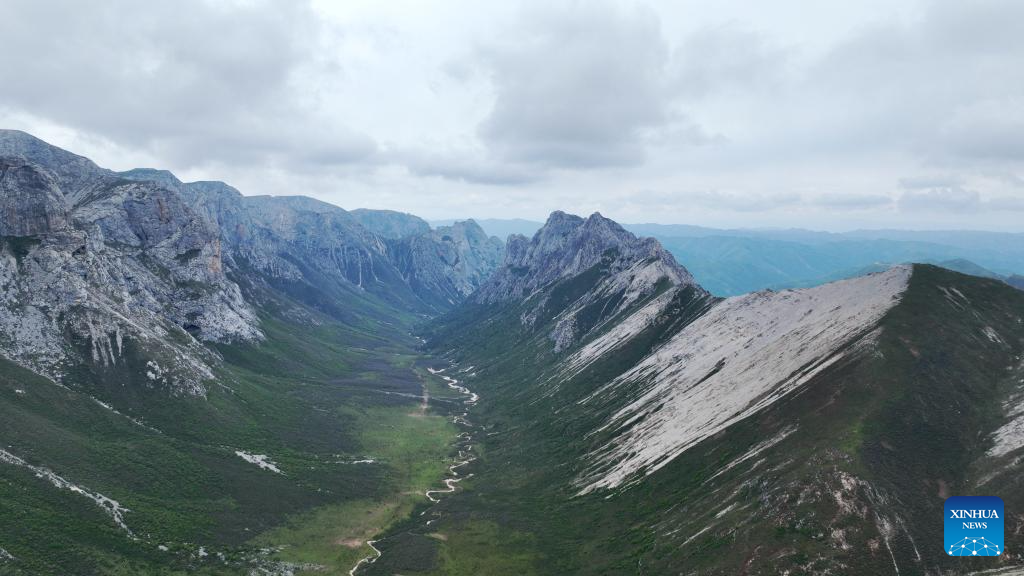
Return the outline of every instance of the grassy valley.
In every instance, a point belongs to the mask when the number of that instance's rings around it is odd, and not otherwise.
[[[4,361],[1,374],[0,431],[6,451],[32,466],[44,468],[84,490],[111,498],[124,507],[124,530],[96,503],[68,489],[59,489],[24,465],[0,465],[0,517],[0,543],[18,561],[0,569],[15,574],[245,573],[257,566],[317,565],[341,574],[370,552],[364,541],[426,503],[423,490],[441,484],[457,432],[448,415],[457,406],[449,391],[425,371],[426,360],[409,331],[413,316],[362,314],[362,329],[291,302],[292,311],[304,310],[303,323],[268,314],[260,322],[268,338],[257,344],[220,345],[216,351],[223,357],[205,398],[178,398],[140,382],[130,352],[118,366],[86,369],[68,389]],[[245,460],[236,453],[266,457],[273,469]]]

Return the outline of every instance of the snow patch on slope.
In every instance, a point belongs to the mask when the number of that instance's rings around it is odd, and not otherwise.
[[[46,468],[29,464],[24,460],[5,450],[0,449],[0,462],[27,468],[33,472],[37,478],[46,480],[59,489],[65,489],[93,500],[104,512],[111,516],[117,525],[131,536],[133,534],[124,521],[124,513],[130,511],[114,500],[102,494],[88,490],[65,479]]]
[[[870,334],[879,320],[898,302],[911,277],[911,266],[899,266],[883,272],[803,290],[767,291],[726,299],[708,311],[634,367],[580,402],[585,403],[619,393],[617,389],[627,383],[641,383],[645,388],[640,397],[617,413],[599,430],[616,432],[615,440],[589,455],[593,462],[591,471],[579,481],[584,493],[620,485],[637,472],[653,473],[695,444],[768,406],[851,352],[843,346]]]

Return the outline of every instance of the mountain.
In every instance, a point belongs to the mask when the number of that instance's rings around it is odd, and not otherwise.
[[[411,214],[387,210],[356,209],[351,212],[352,216],[366,229],[384,238],[391,239],[396,239],[428,233],[431,229],[429,224],[424,220]]]
[[[459,432],[453,421],[461,398],[425,369],[432,364],[412,335],[417,323],[460,302],[499,263],[502,245],[467,223],[445,231],[424,230],[413,218],[347,210],[306,197],[245,196],[224,182],[182,182],[169,171],[145,168],[116,173],[19,131],[0,130],[0,518],[0,553],[0,574],[288,574],[306,570],[344,574],[372,549],[365,540],[422,504],[422,494],[443,479]],[[412,224],[411,235],[392,239],[403,222]],[[418,258],[399,248],[414,238]]]
[[[587,334],[599,329],[611,318],[637,307],[675,287],[688,287],[694,298],[706,298],[707,294],[695,284],[691,275],[681,266],[654,239],[638,239],[616,223],[596,213],[585,219],[561,212],[554,212],[542,228],[529,240],[522,236],[509,236],[504,264],[467,301],[472,305],[483,306],[513,302],[519,304],[521,325],[530,330],[555,322],[549,335],[556,352],[567,348]]]
[[[747,262],[772,254],[790,270],[840,272],[825,261],[846,252],[864,274],[804,289],[764,290],[723,298],[706,289],[660,240],[640,237],[598,213],[584,218],[557,211],[529,237],[513,234],[505,245],[472,220],[426,230],[413,216],[375,211],[352,211],[302,196],[246,196],[222,181],[183,182],[170,172],[149,167],[116,173],[19,131],[0,133],[0,519],[0,574],[534,574],[966,574],[978,569],[939,550],[944,500],[948,495],[995,494],[1007,503],[1007,552],[985,567],[1020,571],[1024,465],[1024,295],[1002,271],[954,252],[939,266],[862,260],[878,239],[823,239],[786,231],[787,239],[696,237],[713,258],[739,245]],[[922,248],[920,238],[891,252]],[[800,256],[826,245],[814,260]]]
[[[956,267],[958,262],[970,262],[991,274],[1003,275],[1010,271],[1024,270],[1024,250],[1017,252],[1012,248],[998,249],[995,237],[989,244],[958,243],[959,236],[951,233],[943,243],[941,235],[895,235],[891,238],[857,234],[833,234],[804,231],[761,231],[700,229],[698,233],[681,226],[627,225],[628,230],[651,230],[673,255],[685,262],[700,282],[713,293],[728,296],[769,288],[775,289],[812,286],[857,275],[866,269],[883,267],[908,262],[925,262]],[[660,234],[681,234],[677,236],[665,236]]]
[[[176,194],[151,183],[129,181],[105,173],[83,159],[54,152],[42,156],[49,162],[68,161],[88,174],[80,175],[61,164],[53,172],[18,155],[0,158],[0,205],[4,207],[3,238],[3,271],[4,297],[0,305],[0,351],[8,358],[52,379],[74,379],[84,373],[104,378],[118,362],[132,365],[137,385],[165,387],[173,393],[203,395],[213,359],[200,342],[254,341],[263,338],[253,310],[244,300],[238,286],[225,275],[218,233],[186,206]],[[24,152],[38,152],[38,147],[24,135],[2,134],[0,148],[10,153],[19,141],[27,142]]]
[[[488,237],[480,226],[472,220],[468,220],[407,236],[391,241],[389,251],[403,277],[420,297],[428,301],[436,301],[439,309],[444,310],[455,305],[477,290],[503,261],[505,252],[504,243],[496,237]]]
[[[451,499],[429,531],[446,535],[438,554],[449,555],[474,534],[490,533],[491,545],[474,549],[476,565],[548,574],[667,573],[733,574],[922,573],[964,574],[974,569],[940,551],[944,499],[949,495],[996,494],[1013,510],[1024,504],[1021,470],[1020,398],[1024,396],[1024,294],[997,280],[970,276],[930,265],[905,265],[808,289],[758,292],[724,299],[708,296],[656,242],[639,240],[596,215],[586,220],[556,213],[532,240],[510,239],[506,263],[474,296],[434,324],[428,338],[430,348],[453,359],[481,402],[472,414],[481,448],[460,496]],[[632,277],[629,261],[658,269],[656,287],[624,306],[603,304],[578,312],[607,293],[598,287],[619,286]],[[569,317],[595,317],[571,340],[558,340],[559,326]],[[385,538],[376,574],[405,568]],[[1009,519],[1007,548],[1020,546],[1019,519]],[[639,245],[652,247],[646,256],[615,264],[613,253],[633,254]],[[998,566],[1020,566],[1019,556],[1006,554]],[[393,538],[423,533],[408,527]]]
[[[1006,279],[1007,283],[1012,286],[1019,289],[1024,290],[1024,276],[1018,275],[1013,275]]]
[[[521,219],[479,219],[474,219],[485,231],[489,235],[504,239],[511,235],[516,234],[531,237],[543,226],[543,222]],[[430,223],[436,226],[445,226],[453,224],[457,220],[437,220]]]

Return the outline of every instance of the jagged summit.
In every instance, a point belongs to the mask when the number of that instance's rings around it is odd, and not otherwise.
[[[543,227],[530,239],[517,235],[509,236],[504,265],[470,297],[470,301],[483,305],[512,305],[521,307],[521,324],[531,330],[540,329],[547,331],[557,353],[565,350],[618,315],[643,305],[656,296],[668,294],[662,303],[671,301],[671,295],[686,289],[685,299],[707,300],[711,296],[697,285],[691,274],[655,239],[637,237],[597,212],[587,218],[556,211],[552,213]]]
[[[653,284],[663,279],[674,285],[695,285],[693,278],[658,241],[651,238],[638,238],[615,222],[596,212],[586,219],[560,211],[554,211],[543,227],[529,240],[520,235],[509,236],[505,264],[473,297],[480,303],[492,303],[525,297],[556,280],[573,277],[603,263],[611,276],[627,272],[631,277],[627,284],[644,283]]]
[[[0,129],[0,156],[18,156],[44,168],[51,172],[62,189],[75,189],[99,176],[113,174],[112,172],[101,168],[89,159],[54,146],[34,136],[18,130]]]
[[[489,237],[474,220],[457,221],[449,226],[440,226],[433,230],[389,240],[389,251],[403,277],[420,297],[428,301],[435,300],[444,308],[461,301],[478,289],[501,264],[504,257],[504,244],[496,237]]]

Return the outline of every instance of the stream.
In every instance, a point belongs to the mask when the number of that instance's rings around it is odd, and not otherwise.
[[[472,449],[472,434],[468,431],[463,431],[457,437],[456,445],[459,449],[456,462],[448,467],[449,477],[443,480],[445,488],[439,489],[429,489],[424,492],[424,496],[432,503],[437,503],[441,500],[436,495],[452,493],[456,491],[458,483],[473,476],[473,474],[461,475],[458,469],[474,461],[476,457],[471,455]],[[446,383],[448,387],[461,393],[466,397],[463,401],[464,411],[452,418],[453,423],[469,428],[473,426],[468,420],[469,409],[479,401],[479,396],[460,384],[458,380],[443,373],[449,368],[435,369],[426,369],[433,375],[439,375]],[[369,540],[365,543],[373,550],[373,554],[359,560],[349,572],[349,576],[355,576],[361,567],[375,563],[383,554],[375,545],[379,540]],[[438,518],[432,518],[426,522],[426,526],[432,525]],[[432,508],[422,511],[421,516],[426,515]],[[451,368],[458,368],[454,363]]]

